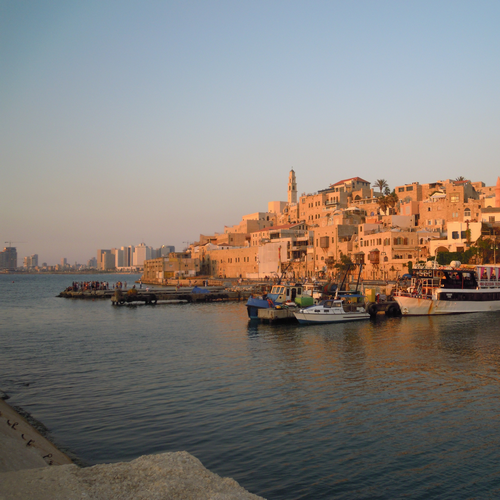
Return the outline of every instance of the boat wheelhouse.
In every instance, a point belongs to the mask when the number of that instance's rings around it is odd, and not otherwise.
[[[312,296],[307,294],[302,284],[278,284],[273,286],[270,292],[260,297],[250,297],[246,303],[249,319],[259,319],[258,313],[259,309],[268,309],[275,308],[278,306],[296,307],[298,302],[299,305],[311,305],[313,302]]]

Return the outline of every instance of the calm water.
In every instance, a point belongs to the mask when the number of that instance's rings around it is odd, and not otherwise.
[[[233,478],[250,491],[270,499],[293,499],[494,498],[500,496],[500,313],[434,318],[378,318],[374,321],[331,326],[267,325],[248,324],[244,303],[112,307],[110,302],[61,299],[54,297],[73,280],[89,279],[82,276],[24,276],[0,275],[0,388],[11,395],[10,404],[21,406],[49,428],[56,443],[89,464],[129,460],[147,454],[187,449],[212,471]],[[108,282],[132,278],[106,276]]]

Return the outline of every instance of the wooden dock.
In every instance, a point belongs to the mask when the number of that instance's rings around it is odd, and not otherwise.
[[[279,309],[275,308],[266,308],[258,309],[257,315],[260,321],[272,323],[278,321],[286,321],[291,320],[296,321],[293,311],[297,311],[300,309],[298,307],[292,308],[284,307]]]

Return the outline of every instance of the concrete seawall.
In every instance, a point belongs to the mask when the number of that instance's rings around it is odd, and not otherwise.
[[[132,500],[178,499],[225,500],[233,499],[256,500],[263,498],[248,492],[235,481],[229,478],[222,478],[206,469],[199,460],[185,451],[144,456],[138,458],[130,462],[97,465],[86,468],[81,468],[74,464],[69,457],[58,449],[23,418],[16,410],[0,399],[0,500],[28,499],[33,500],[105,500],[109,499]]]

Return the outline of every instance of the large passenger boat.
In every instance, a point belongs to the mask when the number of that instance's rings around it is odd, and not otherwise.
[[[417,268],[413,270],[410,282],[399,285],[393,295],[399,306],[403,315],[431,315],[496,311],[500,310],[500,265],[479,265],[474,267],[453,267],[429,269],[425,268]]]

